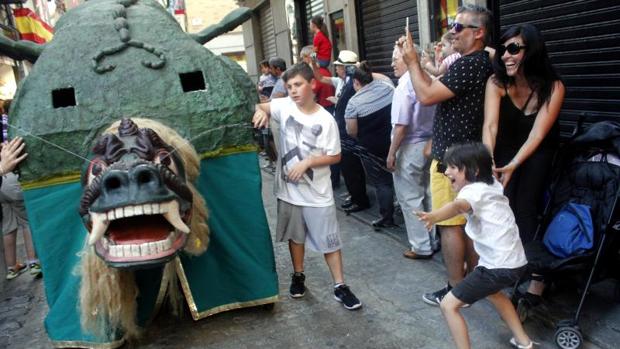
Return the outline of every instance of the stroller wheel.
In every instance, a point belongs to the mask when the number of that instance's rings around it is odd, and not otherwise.
[[[522,323],[526,321],[530,310],[531,306],[527,300],[523,298],[522,298],[518,300],[518,302],[516,308],[517,313],[519,317],[519,319]]]
[[[576,349],[580,347],[583,342],[582,334],[578,328],[574,327],[559,327],[556,332],[554,338],[556,343],[559,348],[564,349]]]

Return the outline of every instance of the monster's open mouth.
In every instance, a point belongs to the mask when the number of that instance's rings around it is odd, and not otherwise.
[[[92,227],[89,239],[89,244],[94,245],[97,254],[109,263],[134,264],[145,264],[151,261],[155,263],[173,256],[179,250],[184,247],[189,228],[181,218],[178,201],[173,200],[165,203],[150,203],[138,205],[133,205],[112,209],[104,213],[90,213]]]

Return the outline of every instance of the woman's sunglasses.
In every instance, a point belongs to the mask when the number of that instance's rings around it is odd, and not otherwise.
[[[519,53],[520,51],[521,50],[526,48],[526,46],[523,46],[517,43],[514,42],[507,45],[500,45],[498,48],[500,58],[506,52],[507,52],[511,55],[515,55]]]
[[[478,26],[470,25],[466,25],[456,22],[455,22],[451,25],[451,29],[453,29],[456,33],[460,33],[462,31],[467,28],[476,29],[480,28]]]

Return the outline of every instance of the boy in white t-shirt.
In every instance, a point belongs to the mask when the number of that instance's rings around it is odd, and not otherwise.
[[[342,267],[341,244],[331,183],[329,166],[339,162],[341,149],[338,128],[334,118],[314,100],[313,86],[316,82],[311,68],[305,63],[298,63],[287,70],[282,76],[288,92],[288,97],[273,99],[270,103],[256,104],[256,111],[252,120],[254,127],[265,127],[271,123],[278,153],[278,161],[276,173],[276,195],[278,199],[278,218],[276,232],[276,239],[281,242],[288,241],[294,271],[290,288],[290,296],[294,298],[304,297],[305,292],[304,257],[306,244],[313,250],[323,253],[334,282],[334,298],[350,310],[359,309],[362,305],[344,282]]]
[[[500,291],[514,284],[526,270],[527,262],[513,213],[509,206],[507,197],[503,195],[503,187],[492,175],[492,158],[487,148],[481,143],[467,143],[453,146],[446,151],[443,160],[447,167],[445,174],[451,181],[454,191],[459,193],[454,201],[430,213],[416,212],[429,230],[437,222],[462,214],[466,215],[467,221],[465,232],[473,242],[474,248],[480,257],[477,267],[451,290],[442,300],[440,306],[458,348],[471,348],[466,322],[460,313],[460,308],[486,297],[492,303],[512,332],[514,337],[509,341],[514,347],[525,349],[532,348],[534,344],[525,332],[513,305],[507,296]]]

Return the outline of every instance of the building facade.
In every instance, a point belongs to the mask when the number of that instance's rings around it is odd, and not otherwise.
[[[288,64],[295,62],[299,47],[312,43],[308,31],[308,23],[312,15],[321,14],[325,18],[334,48],[333,57],[337,56],[338,50],[346,49],[356,51],[362,59],[368,60],[376,71],[391,74],[390,62],[394,41],[403,34],[407,17],[415,39],[423,47],[439,39],[448,29],[456,14],[456,9],[463,4],[475,4],[487,6],[494,14],[493,47],[499,34],[512,25],[523,23],[533,23],[542,31],[553,63],[565,82],[567,92],[560,118],[563,136],[568,136],[580,120],[587,123],[605,119],[620,120],[620,64],[620,35],[617,31],[617,19],[620,14],[620,2],[613,0],[442,0],[237,0],[238,6],[246,6],[254,10],[254,17],[243,25],[244,44],[248,62],[247,72],[253,78],[258,77],[258,64],[261,60],[274,56],[284,58]]]
[[[187,33],[196,33],[211,25],[218,23],[226,15],[238,7],[234,0],[185,0],[186,13],[187,19]],[[227,56],[239,64],[242,68],[246,69],[246,57],[244,48],[242,27],[240,26],[231,31],[215,38],[204,46],[214,53]]]

